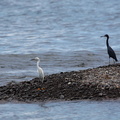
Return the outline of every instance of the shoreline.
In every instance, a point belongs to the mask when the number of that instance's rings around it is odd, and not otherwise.
[[[118,99],[120,96],[120,63],[106,66],[102,66],[95,68],[83,70],[67,72],[63,72],[56,74],[45,76],[45,81],[47,82],[41,83],[38,78],[35,78],[29,81],[25,81],[17,83],[15,82],[11,82],[6,85],[2,86],[0,86],[0,101],[13,102],[11,101],[28,102],[33,102],[57,100],[71,101],[72,100],[103,100]]]

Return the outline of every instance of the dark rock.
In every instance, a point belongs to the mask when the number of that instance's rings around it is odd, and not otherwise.
[[[62,72],[59,74],[54,74],[47,76],[45,76],[45,82],[43,83],[40,82],[38,78],[35,78],[29,81],[25,81],[23,82],[17,83],[13,81],[6,85],[0,87],[0,100],[10,101],[15,100],[26,102],[33,102],[51,100],[55,100],[59,99],[68,100],[89,99],[95,100],[119,98],[120,96],[120,72],[119,74],[120,68],[120,64],[114,64],[116,65],[103,66],[96,68],[78,71],[66,72]]]

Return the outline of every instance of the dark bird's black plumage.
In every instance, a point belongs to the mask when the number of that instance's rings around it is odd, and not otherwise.
[[[108,41],[109,39],[109,35],[107,34],[103,36],[100,37],[106,37],[107,38],[106,41],[107,50],[109,57],[109,65],[110,63],[110,56],[112,58],[117,62],[118,61],[116,55],[114,51],[109,45]]]

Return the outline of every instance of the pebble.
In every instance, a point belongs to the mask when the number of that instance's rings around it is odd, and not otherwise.
[[[64,95],[60,95],[60,99],[64,99]]]

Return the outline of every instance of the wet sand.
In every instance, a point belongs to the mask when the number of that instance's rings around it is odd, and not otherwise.
[[[45,77],[45,82],[41,83],[38,78],[35,78],[29,81],[19,82],[20,83],[15,82],[11,82],[4,86],[0,86],[0,100],[3,101],[7,101],[11,102],[11,101],[30,102],[48,101],[51,100],[75,100],[88,99],[97,100],[112,99],[116,99],[120,97],[120,64],[113,64],[115,65],[102,66],[95,68],[85,70],[66,72],[62,72],[58,74],[54,74],[46,76]]]

